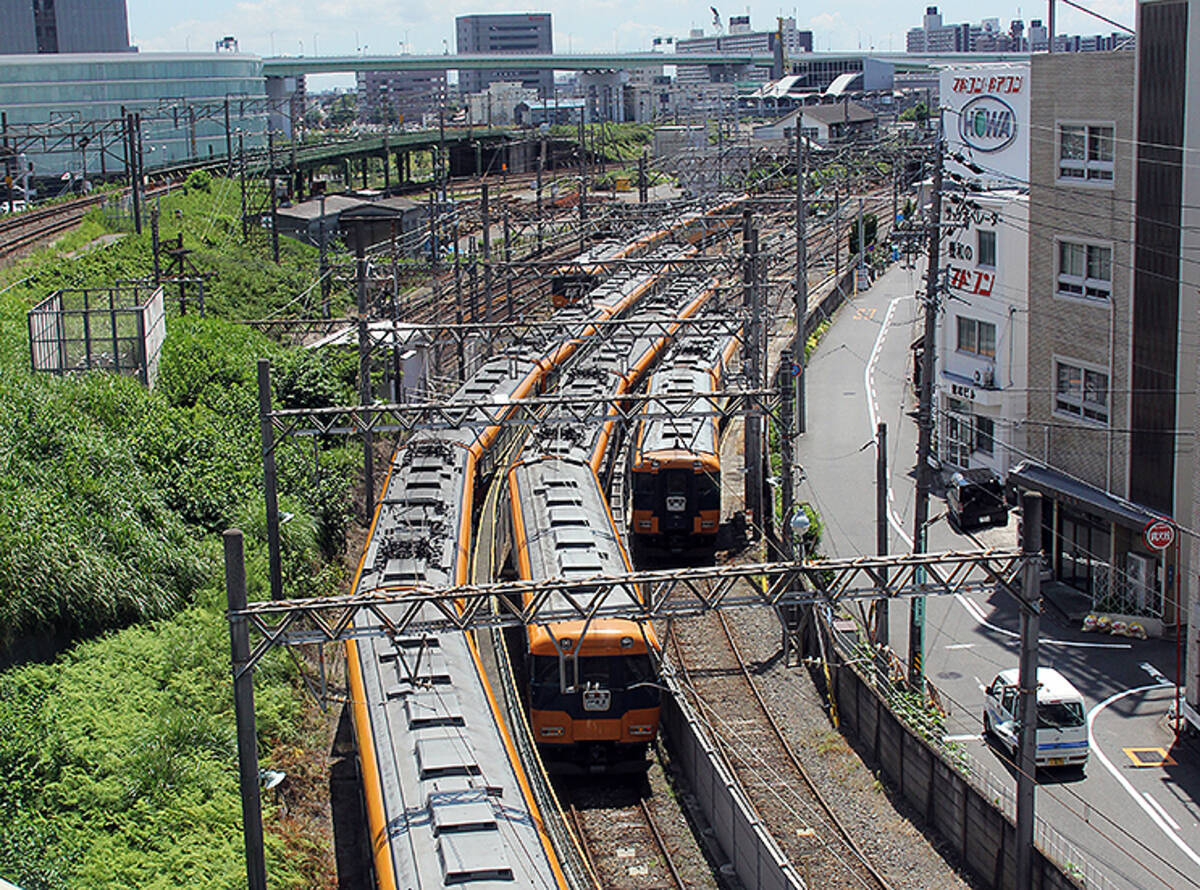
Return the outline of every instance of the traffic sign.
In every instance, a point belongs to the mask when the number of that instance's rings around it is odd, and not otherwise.
[[[790,369],[792,377],[798,377],[802,372],[802,368],[798,364],[792,363]]]
[[[1171,546],[1175,538],[1175,530],[1172,524],[1162,519],[1155,519],[1147,523],[1144,529],[1144,538],[1148,546],[1157,550],[1164,550]]]

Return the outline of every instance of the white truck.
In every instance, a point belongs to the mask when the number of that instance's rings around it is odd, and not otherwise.
[[[1037,766],[1085,766],[1089,756],[1089,738],[1083,698],[1071,683],[1054,669],[1039,667],[1037,671],[1037,723],[1035,761]],[[1014,668],[1000,672],[987,689],[983,717],[985,737],[993,737],[1008,750],[1015,762],[1019,756],[1018,697],[1018,670]]]

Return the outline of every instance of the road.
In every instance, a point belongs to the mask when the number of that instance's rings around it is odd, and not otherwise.
[[[1057,668],[1082,692],[1088,709],[1094,751],[1085,771],[1039,771],[1038,816],[1066,838],[1065,857],[1071,862],[1100,870],[1110,883],[1091,881],[1086,885],[1159,889],[1200,886],[1200,745],[1187,741],[1176,744],[1165,717],[1174,693],[1175,644],[1160,640],[1132,641],[1081,633],[1078,624],[1087,602],[1061,585],[1047,585],[1039,664]],[[875,420],[888,424],[889,546],[894,552],[910,551],[915,489],[916,399],[908,379],[909,346],[921,333],[919,307],[912,293],[924,283],[919,271],[896,266],[842,309],[810,361],[807,380],[808,431],[799,448],[805,475],[798,497],[811,501],[826,522],[822,551],[831,557],[875,553]],[[1018,617],[1014,601],[1000,593],[927,599],[925,667],[948,705],[947,738],[964,746],[979,773],[989,772],[1004,795],[1015,795],[1015,775],[998,753],[981,739],[983,690],[1000,669],[1017,666]],[[944,519],[945,501],[935,497],[930,504],[929,550],[969,549],[983,545],[1016,546],[1016,522],[972,536],[959,535]],[[889,623],[893,648],[903,656],[907,652],[908,608],[898,603]]]

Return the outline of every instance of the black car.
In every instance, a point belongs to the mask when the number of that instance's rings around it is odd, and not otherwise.
[[[960,529],[1006,524],[1008,509],[1002,482],[998,475],[990,469],[981,468],[953,473],[948,486],[947,497],[950,519]]]

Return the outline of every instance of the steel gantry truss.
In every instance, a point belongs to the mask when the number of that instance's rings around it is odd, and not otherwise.
[[[997,586],[1017,595],[1025,557],[1015,548],[977,551],[875,556],[806,562],[792,561],[645,571],[568,580],[520,581],[441,588],[420,585],[375,587],[352,595],[301,600],[272,600],[252,603],[227,613],[230,622],[243,622],[259,638],[238,671],[250,671],[273,646],[329,643],[373,635],[401,636],[581,620],[622,618],[640,621],[700,615],[714,610],[753,606],[782,607],[955,594]],[[354,626],[357,617],[370,615],[369,626]]]

